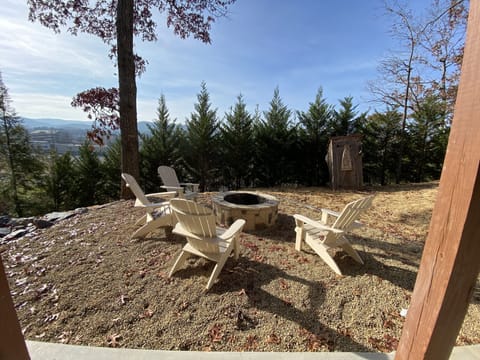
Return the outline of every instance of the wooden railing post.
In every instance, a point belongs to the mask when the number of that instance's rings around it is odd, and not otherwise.
[[[480,0],[471,0],[470,5],[466,44],[453,122],[437,197],[411,302],[396,355],[395,360],[429,359],[436,360],[449,358],[465,316],[480,266]]]
[[[30,359],[14,307],[4,269],[2,260],[0,255],[0,359],[7,360],[13,359],[18,360]]]

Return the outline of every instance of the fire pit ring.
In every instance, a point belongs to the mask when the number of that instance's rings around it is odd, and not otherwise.
[[[229,191],[231,192],[221,193],[212,197],[214,211],[218,223],[229,227],[235,220],[240,219],[246,220],[244,230],[256,230],[268,227],[275,223],[278,213],[278,205],[279,201],[274,197],[270,195],[256,192],[238,191]]]

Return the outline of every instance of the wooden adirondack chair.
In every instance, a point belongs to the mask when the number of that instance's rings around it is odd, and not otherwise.
[[[234,252],[234,258],[238,260],[239,252],[239,243],[238,238],[245,224],[245,220],[241,219],[236,220],[227,230],[216,226],[216,218],[211,210],[190,200],[175,198],[170,201],[172,211],[178,222],[173,230],[173,233],[186,237],[188,243],[183,248],[169,274],[169,278],[178,270],[190,255],[195,255],[216,262],[216,264],[208,281],[206,289],[209,290],[220,273],[225,263],[232,251]]]
[[[166,189],[168,191],[176,191],[180,198],[192,199],[194,200],[198,194],[199,184],[195,183],[180,183],[177,176],[175,171],[172,167],[166,166],[159,166],[157,170],[160,177],[163,183],[161,187]]]
[[[169,201],[156,202],[151,202],[147,197],[157,198],[163,200],[167,198],[171,198],[175,196],[177,192],[168,192],[154,193],[145,195],[138,184],[134,177],[126,173],[122,173],[121,175],[126,184],[137,198],[134,205],[136,207],[144,207],[146,210],[146,214],[141,217],[136,223],[135,226],[141,223],[145,223],[132,234],[131,238],[142,238],[157,228],[169,226],[174,226],[175,220],[171,213]]]
[[[296,214],[294,216],[296,224],[296,240],[295,249],[301,252],[303,242],[307,243],[337,274],[342,275],[341,271],[331,255],[327,252],[330,248],[339,247],[359,263],[363,264],[363,260],[349,242],[346,236],[346,233],[356,227],[362,226],[357,220],[359,215],[371,206],[374,195],[372,195],[347,204],[341,213],[334,212],[323,208],[321,220],[316,221],[304,216]],[[333,217],[333,222],[329,220]]]

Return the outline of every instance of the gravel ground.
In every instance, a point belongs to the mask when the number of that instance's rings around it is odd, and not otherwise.
[[[129,239],[143,210],[133,207],[133,201],[119,201],[90,208],[88,212],[0,246],[0,250],[21,325],[26,339],[85,345],[174,350],[227,351],[370,351],[389,352],[396,349],[404,321],[400,311],[408,308],[437,190],[437,183],[376,188],[360,192],[335,192],[322,188],[282,189],[262,189],[280,200],[278,221],[273,227],[259,231],[244,232],[241,236],[241,255],[237,262],[230,258],[216,283],[208,293],[204,289],[213,264],[201,259],[193,259],[170,279],[167,275],[185,240],[161,229],[142,240]],[[365,226],[351,234],[350,239],[365,262],[364,266],[357,263],[340,251],[335,252],[335,259],[345,275],[339,277],[312,251],[295,252],[294,212],[316,218],[322,206],[339,212],[346,203],[371,193],[377,193],[373,206],[361,219]],[[480,287],[478,281],[464,323],[456,345],[480,343]],[[212,194],[204,193],[198,201],[209,205]]]

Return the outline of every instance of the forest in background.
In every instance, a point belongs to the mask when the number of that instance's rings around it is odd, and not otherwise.
[[[139,135],[140,173],[139,181],[145,192],[158,192],[160,184],[156,168],[161,165],[173,166],[181,179],[199,182],[203,191],[214,191],[220,188],[237,189],[241,187],[267,187],[284,185],[307,186],[325,186],[329,177],[325,157],[330,137],[357,134],[362,135],[364,176],[365,184],[381,184],[428,181],[439,179],[453,115],[453,109],[463,53],[467,7],[467,1],[433,0],[428,16],[420,18],[396,1],[385,4],[386,13],[392,18],[392,35],[398,39],[399,48],[384,59],[378,69],[379,78],[367,84],[379,110],[360,114],[352,97],[347,96],[335,104],[327,104],[320,86],[305,112],[290,109],[284,104],[279,88],[275,88],[268,109],[249,112],[240,93],[227,114],[220,116],[211,102],[206,83],[202,83],[191,117],[181,126],[170,118],[165,96],[160,94],[156,118],[148,132]],[[100,158],[91,140],[101,141],[109,132],[101,128],[95,130],[81,147],[77,157],[71,154],[41,153],[31,145],[28,133],[12,106],[7,88],[0,77],[0,213],[17,216],[36,215],[55,210],[64,210],[107,202],[120,197],[121,139],[108,145]],[[80,94],[73,101],[74,105],[85,107]]]

